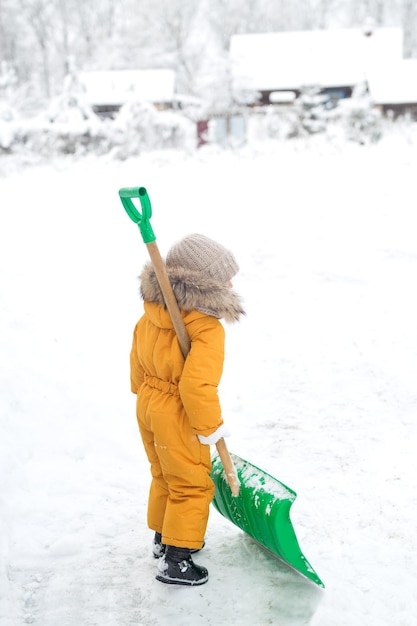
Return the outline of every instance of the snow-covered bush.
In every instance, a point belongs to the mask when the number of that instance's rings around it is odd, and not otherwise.
[[[293,106],[275,107],[268,112],[266,119],[267,130],[269,138],[281,139],[288,139],[299,135],[301,126],[299,116],[297,109]]]
[[[151,103],[134,100],[130,100],[120,110],[110,129],[109,141],[115,148],[114,152],[116,156],[123,159],[133,155],[137,155],[143,151],[167,148],[176,149],[186,149],[195,147],[196,141],[196,134],[195,123],[189,120],[180,114],[169,111],[159,111]]]
[[[381,120],[381,126],[383,130],[384,138],[389,137],[394,137],[399,141],[414,147],[417,147],[417,122],[409,112],[396,118],[391,114],[389,114]]]
[[[275,104],[259,109],[249,116],[248,131],[248,140],[276,139],[283,140],[300,137],[305,137],[325,131],[328,117],[328,112],[325,106],[326,97],[321,94],[316,86],[304,88],[300,96],[292,104]]]
[[[105,124],[100,120],[85,100],[82,94],[70,93],[66,92],[54,99],[46,111],[35,118],[27,122],[21,130],[21,138],[27,148],[40,154],[65,154],[86,153],[90,152],[99,153],[107,147],[107,132]]]
[[[374,107],[367,90],[366,84],[358,84],[355,88],[351,98],[342,99],[334,111],[333,120],[341,126],[347,139],[362,144],[374,143],[380,140],[382,135],[382,114]]]
[[[303,88],[299,97],[295,100],[294,107],[294,111],[296,115],[296,121],[293,127],[291,136],[295,137],[305,135],[323,132],[326,128],[328,116],[328,112],[325,107],[327,97],[321,93],[319,86],[311,85]]]
[[[381,138],[383,130],[383,122],[381,113],[375,108],[367,92],[363,86],[359,86],[354,90],[353,97],[339,100],[337,105],[329,108],[327,96],[314,87],[306,88],[296,100],[294,105],[284,106],[270,106],[249,118],[249,136],[258,140],[269,139],[283,140],[323,133],[330,138],[337,136],[362,144],[373,143]]]
[[[303,127],[303,119],[300,115],[299,109],[292,105],[271,105],[255,112],[247,116],[247,139],[249,143],[253,141],[274,140],[284,141],[290,139],[311,134]]]
[[[364,102],[358,101],[351,98],[341,102],[341,119],[345,132],[346,138],[361,144],[374,143],[380,139],[382,134],[381,119],[381,113],[375,109],[370,107]]]
[[[162,149],[193,149],[196,145],[196,124],[180,114],[172,111],[158,111],[152,104],[141,102],[130,102],[123,106],[115,120],[102,120],[97,116],[81,94],[66,92],[53,100],[46,111],[32,118],[19,121],[18,125],[10,123],[16,118],[9,113],[2,115],[0,110],[0,149],[9,149],[12,140],[24,147],[26,154],[33,153],[39,156],[52,156],[62,154],[93,154],[100,155],[111,152],[115,157],[123,159],[144,151]]]

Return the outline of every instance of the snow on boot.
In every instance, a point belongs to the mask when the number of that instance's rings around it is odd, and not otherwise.
[[[166,545],[162,543],[162,538],[161,533],[155,532],[155,535],[153,540],[152,549],[152,553],[154,558],[157,559],[164,555],[166,549]]]
[[[161,582],[171,584],[193,586],[202,585],[208,581],[208,572],[206,568],[196,565],[193,561],[191,557],[190,549],[177,547],[168,545],[164,554],[160,560],[158,566],[158,572],[156,579]]]
[[[162,538],[161,533],[155,532],[155,534],[152,546],[152,553],[154,558],[157,559],[161,557],[165,552],[166,548],[166,544],[162,543]],[[196,548],[190,549],[190,553],[193,554],[199,552],[205,546],[205,542],[203,542],[202,548]]]

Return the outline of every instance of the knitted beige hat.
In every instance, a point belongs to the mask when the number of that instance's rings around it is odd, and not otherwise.
[[[200,234],[193,234],[186,237],[174,245],[169,251],[166,260],[167,267],[172,268],[179,267],[190,270],[204,276],[208,276],[224,284],[226,284],[238,273],[239,267],[233,254],[220,244],[209,238]]]

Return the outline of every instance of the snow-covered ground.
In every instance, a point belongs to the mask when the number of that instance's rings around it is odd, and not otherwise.
[[[416,493],[417,250],[415,184],[417,144],[393,135],[374,146],[307,141],[255,144],[238,152],[205,149],[193,154],[157,152],[119,163],[107,159],[63,160],[24,169],[9,169],[5,156],[0,169],[0,620],[1,626],[136,626],[209,625],[415,626],[417,619],[415,576],[417,564]],[[145,525],[149,472],[135,423],[135,400],[129,389],[128,358],[133,327],[142,310],[136,277],[148,257],[137,227],[126,217],[117,194],[119,187],[146,185],[155,211],[152,220],[161,253],[185,233],[202,232],[233,248],[242,269],[233,284],[243,297],[248,316],[237,326],[227,326],[226,364],[220,391],[225,419],[231,428],[228,448],[291,486],[299,495],[292,508],[292,519],[302,550],[325,583],[325,591],[265,554],[242,532],[212,509],[204,550],[195,559],[210,570],[209,584],[196,588],[169,587],[154,580],[156,564],[149,554],[152,534]]]

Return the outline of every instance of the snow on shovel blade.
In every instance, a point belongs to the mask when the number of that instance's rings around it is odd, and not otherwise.
[[[212,471],[211,476],[215,484],[214,507],[225,517],[249,535],[265,549],[319,586],[325,587],[315,571],[301,551],[289,514],[290,508],[296,497],[295,492],[273,477],[236,455],[230,454],[232,460],[236,468],[241,485],[239,495],[233,496],[227,481],[222,463],[217,454],[212,460]]]

